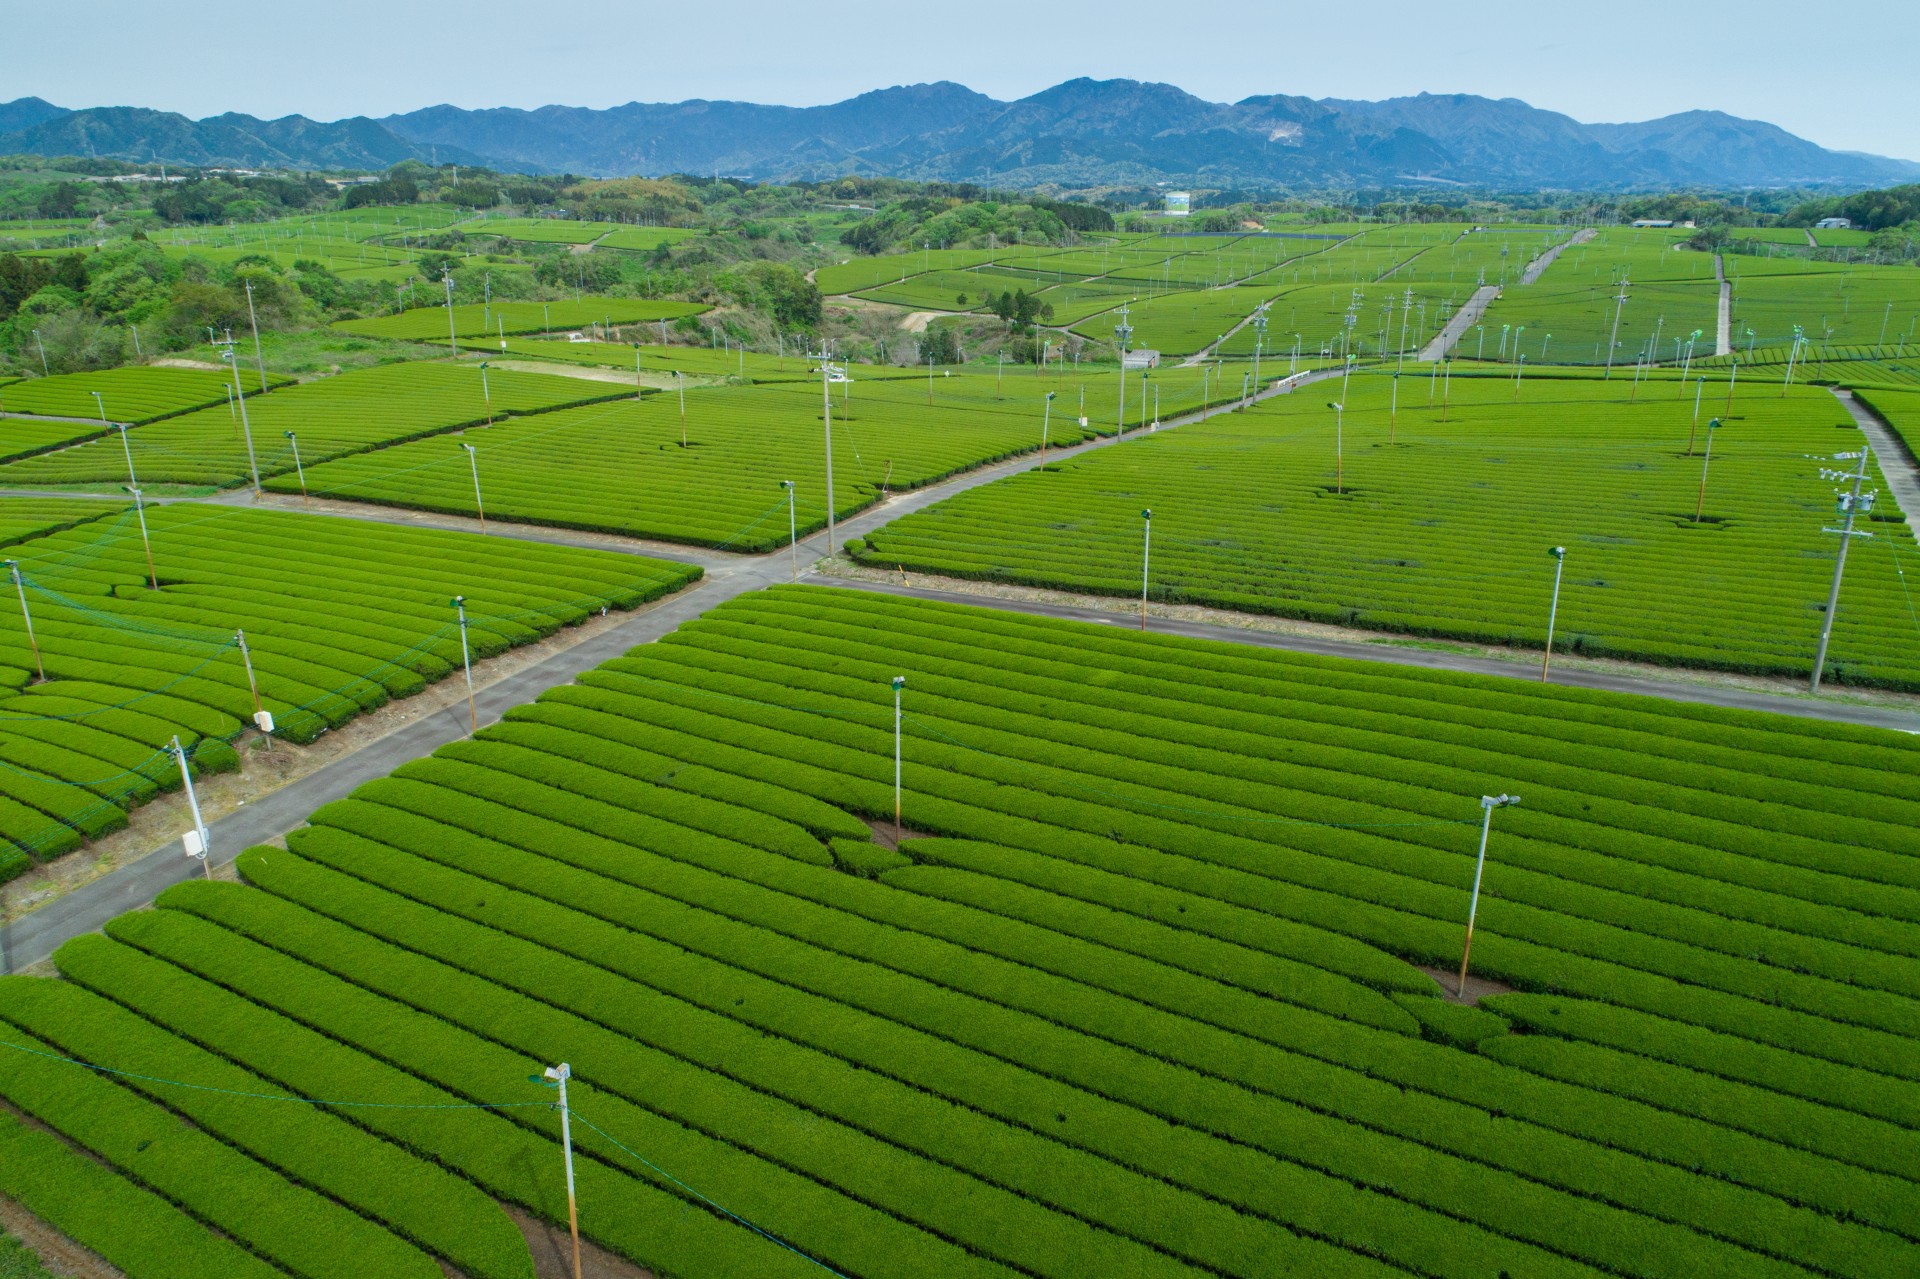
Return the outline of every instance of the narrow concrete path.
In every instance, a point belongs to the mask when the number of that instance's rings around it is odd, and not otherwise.
[[[1417,359],[1428,362],[1444,359],[1469,329],[1478,322],[1488,306],[1501,293],[1497,285],[1486,285],[1478,287],[1473,295],[1460,307],[1439,334],[1420,350]]]
[[[1912,519],[1920,519],[1920,465],[1902,439],[1876,414],[1846,389],[1830,388],[1864,434],[1889,488],[1902,511]]]
[[[1819,247],[1817,240],[1812,233],[1812,229],[1806,229],[1804,233],[1809,247],[1815,248]]]
[[[1718,285],[1718,305],[1715,348],[1715,356],[1725,356],[1731,353],[1732,324],[1731,315],[1731,282],[1726,275],[1722,256],[1716,252],[1714,259],[1715,274]]]
[[[1583,228],[1565,241],[1552,247],[1528,264],[1519,281],[1522,286],[1534,284],[1566,248],[1583,244],[1595,238],[1597,231],[1592,228]]]
[[[1612,691],[1685,702],[1887,728],[1908,733],[1920,733],[1920,712],[1773,694],[1718,686],[1683,683],[1562,667],[1553,672],[1551,684]],[[1146,629],[1151,632],[1428,669],[1468,672],[1538,682],[1538,660],[1514,661],[1477,657],[1448,651],[1326,639],[1149,616]],[[821,580],[826,584],[878,593],[948,601],[1128,628],[1137,624],[1129,615],[1048,602],[1001,599],[880,582],[836,577]]]
[[[32,422],[85,425],[95,427],[102,433],[121,425],[119,421],[104,423],[97,417],[46,415],[0,409],[0,420],[16,420]],[[6,388],[0,387],[0,404],[4,404]]]

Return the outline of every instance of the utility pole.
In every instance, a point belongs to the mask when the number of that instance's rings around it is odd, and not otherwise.
[[[1256,334],[1256,346],[1252,379],[1256,395],[1260,386],[1259,369],[1264,340],[1268,325],[1268,310],[1271,303],[1263,302],[1257,306],[1251,322]]]
[[[233,374],[233,391],[240,410],[240,417],[246,444],[256,500],[263,496],[244,394],[240,381],[234,341],[229,328],[224,339],[209,343],[220,350],[222,360],[231,365]]]
[[[1557,604],[1561,586],[1566,549],[1563,545],[1550,548],[1550,552],[1556,562],[1553,591],[1551,599],[1549,619],[1544,646],[1541,673],[1541,682],[1547,682],[1555,628],[1557,617]]]
[[[1043,434],[1040,458],[1041,469],[1045,468],[1050,422],[1050,414],[1051,406],[1056,394],[1053,390],[1046,393],[1043,414]]]
[[[1499,796],[1483,796],[1480,802],[1483,809],[1483,826],[1480,839],[1459,977],[1456,992],[1457,997],[1463,997],[1469,966],[1471,946],[1484,865],[1490,830],[1492,812],[1497,808],[1514,805],[1520,802],[1518,796],[1503,794]]]
[[[1876,496],[1871,492],[1863,494],[1861,490],[1866,474],[1870,451],[1864,442],[1858,452],[1835,454],[1835,460],[1858,459],[1858,465],[1851,474],[1822,468],[1822,478],[1852,478],[1852,489],[1839,495],[1836,507],[1845,520],[1840,528],[1823,528],[1825,532],[1840,534],[1841,541],[1811,678],[1810,691],[1815,694],[1819,692],[1839,597],[1848,549],[1854,537],[1872,537],[1871,532],[1854,530],[1857,515],[1871,512]]]
[[[183,834],[183,845],[187,856],[202,860],[204,876],[211,881],[209,836],[198,805],[187,755],[175,734],[168,749],[178,762],[193,821],[193,829]]]
[[[1133,328],[1128,322],[1129,307],[1124,303],[1121,309],[1121,321],[1114,329],[1118,346],[1120,363],[1119,374],[1119,405],[1116,422],[1116,441],[1124,434],[1125,402],[1126,395],[1125,388],[1126,358],[1128,344]]]
[[[457,338],[453,308],[453,285],[449,267],[443,264],[443,282],[445,287],[446,303],[449,325],[450,353],[452,357],[457,358],[458,354]]]
[[[456,610],[459,630],[461,638],[467,695],[470,712],[470,734],[477,731],[477,712],[475,708],[467,618],[464,609],[464,596],[456,596],[449,602]]]
[[[248,301],[250,322],[256,351],[256,362],[260,383],[260,389],[263,394],[268,390],[255,307],[250,280],[245,282],[245,289]]]
[[[836,552],[836,534],[831,431],[831,405],[830,384],[832,376],[837,370],[830,360],[826,347],[824,343],[819,357],[823,397],[823,420],[825,435],[825,465],[827,532],[827,557],[831,558]]]

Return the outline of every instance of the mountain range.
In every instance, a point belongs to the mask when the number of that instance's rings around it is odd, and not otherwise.
[[[1770,124],[1701,109],[1641,123],[1589,124],[1512,99],[1429,93],[1374,102],[1268,95],[1215,104],[1167,84],[1081,78],[1008,103],[947,81],[877,90],[831,105],[803,108],[702,100],[593,109],[569,107],[466,109],[442,105],[403,114],[321,123],[297,115],[269,121],[234,113],[199,120],[130,106],[66,110],[32,97],[0,105],[0,153],[97,156],[201,166],[382,169],[407,159],[598,176],[684,172],[776,180],[817,179],[853,174],[992,183],[1005,188],[1131,186],[1165,183],[1205,188],[1624,189],[1877,186],[1920,179],[1920,163],[1822,148]]]

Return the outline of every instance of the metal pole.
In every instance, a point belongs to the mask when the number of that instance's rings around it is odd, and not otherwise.
[[[1483,827],[1480,839],[1459,977],[1456,992],[1457,997],[1464,997],[1464,990],[1469,964],[1472,939],[1490,829],[1491,816],[1493,809],[1519,803],[1519,797],[1502,794],[1497,797],[1484,795],[1480,801],[1483,808]]]
[[[1143,525],[1142,591],[1141,596],[1139,629],[1144,631],[1149,577],[1150,551],[1151,509],[1142,509]]]
[[[452,292],[453,284],[450,274],[450,268],[443,266],[443,281],[445,285],[447,310],[449,323],[450,353],[455,359],[458,355],[457,336],[453,308]]]
[[[577,1205],[570,1128],[570,1111],[567,1099],[567,1083],[571,1076],[570,1064],[563,1062],[556,1067],[548,1068],[543,1074],[558,1086],[566,1176],[574,1279],[581,1279],[581,1268]]]
[[[795,485],[793,481],[783,480],[780,485],[787,490],[790,520],[790,555],[792,566],[792,579],[797,582],[798,575],[797,562],[797,515],[795,505]]]
[[[1703,455],[1703,467],[1696,507],[1695,523],[1700,521],[1702,515],[1707,478],[1711,455],[1711,445],[1714,431],[1720,424],[1720,418],[1709,419],[1705,449]]]
[[[1616,299],[1616,313],[1610,335],[1607,355],[1606,370],[1603,380],[1610,380],[1615,348],[1617,344],[1617,335],[1624,303],[1627,298],[1627,288],[1628,282],[1624,277],[1621,281],[1621,290]]]
[[[469,457],[476,500],[476,511],[482,535],[486,534],[486,524],[480,484],[477,469],[477,452],[473,446],[463,441],[455,441],[458,446],[464,449]]]
[[[198,805],[186,752],[181,746],[177,734],[171,738],[170,751],[179,763],[184,789],[189,805],[194,824],[194,833],[199,845],[199,852],[194,852],[190,844],[187,849],[188,856],[197,856],[202,860],[205,877],[211,881],[209,836]]]
[[[892,682],[895,705],[894,725],[895,729],[895,845],[896,851],[902,835],[902,718],[901,703],[905,676],[894,676]]]
[[[24,590],[23,578],[16,560],[9,559],[3,562],[10,572],[17,589],[22,610],[26,633],[35,658],[39,681],[43,682],[47,679],[33,629],[30,612]]]
[[[825,447],[826,510],[828,535],[826,552],[829,559],[834,555],[837,534],[835,524],[833,470],[831,446],[831,406],[830,383],[831,364],[823,343],[821,358]]]
[[[303,505],[310,505],[310,499],[307,487],[305,483],[303,465],[298,450],[295,432],[288,430],[283,433],[289,441],[303,498]]]
[[[255,452],[250,429],[250,422],[245,400],[245,394],[240,382],[237,359],[234,355],[234,344],[229,330],[224,341],[213,344],[223,349],[224,355],[232,367],[234,383],[233,392],[239,407],[242,426],[249,458],[249,463],[256,499],[263,496]]]
[[[158,589],[157,574],[155,570],[146,521],[144,517],[144,506],[142,496],[142,490],[135,486],[126,486],[135,498],[137,515],[142,534],[146,557],[149,567],[149,581],[152,589]]]
[[[467,620],[464,609],[464,596],[456,596],[449,602],[456,608],[462,647],[466,686],[470,712],[470,733],[477,732],[477,712],[475,707]]]
[[[1541,670],[1541,682],[1547,682],[1549,666],[1557,617],[1557,603],[1561,585],[1566,548],[1562,546],[1550,547],[1550,553],[1556,560],[1555,576]]]
[[[493,416],[491,407],[489,383],[487,374],[488,368],[487,362],[483,361],[478,366],[481,374],[483,389],[483,399],[485,404],[487,416],[487,424],[489,428],[493,425]]]
[[[1119,404],[1116,421],[1116,440],[1124,435],[1125,381],[1127,345],[1132,329],[1128,322],[1129,307],[1123,304],[1121,311],[1121,323],[1115,327],[1120,362],[1119,373]]]
[[[270,752],[272,738],[267,726],[271,721],[264,713],[253,669],[251,665],[250,652],[242,630],[236,630],[235,638],[241,654],[255,708],[254,723],[261,733],[267,744],[267,748]]]
[[[1045,467],[1050,421],[1050,409],[1056,393],[1050,391],[1046,394],[1043,415],[1043,434],[1041,454],[1041,468]]]
[[[256,363],[261,385],[261,394],[268,390],[255,307],[250,280],[244,283],[249,307],[249,314],[256,351]]]
[[[1336,495],[1343,493],[1343,449],[1342,445],[1343,425],[1343,404],[1339,402],[1329,402],[1327,406],[1336,412]]]
[[[1810,692],[1817,694],[1820,688],[1841,586],[1848,548],[1855,534],[1854,523],[1861,506],[1861,487],[1865,477],[1870,451],[1864,442],[1859,453],[1858,465],[1854,473],[1852,489],[1844,503],[1846,517],[1843,527],[1837,531],[1842,537],[1811,678]]]

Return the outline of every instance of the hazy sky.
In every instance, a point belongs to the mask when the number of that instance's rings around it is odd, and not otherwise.
[[[1369,99],[1431,91],[1514,97],[1591,122],[1634,120],[1708,107],[1775,123],[1825,146],[1920,159],[1920,81],[1912,62],[1920,34],[1920,0],[1861,0],[1823,7],[1800,0],[1614,0],[1593,5],[1470,5],[1392,0],[1316,4],[1196,1],[1151,5],[983,0],[895,5],[818,0],[622,4],[606,0],[469,0],[423,6],[358,1],[201,8],[117,0],[25,3],[3,21],[12,48],[0,100],[35,94],[63,106],[140,105],[203,116],[233,110],[269,117],[297,113],[324,120],[357,114],[377,116],[445,102],[465,107],[613,104],[704,97],[811,106],[887,85],[949,79],[1001,98],[1016,98],[1076,76],[1158,79],[1219,102],[1268,92]]]

